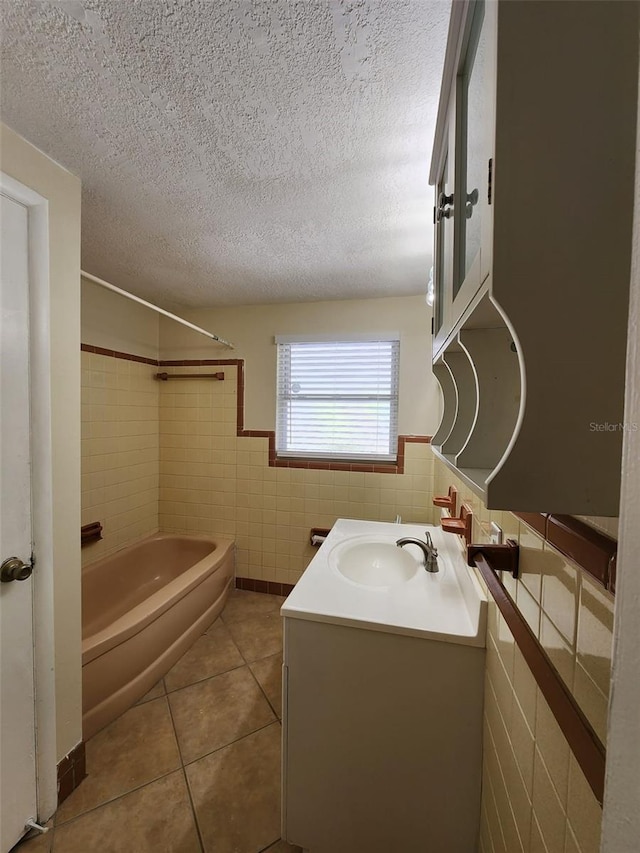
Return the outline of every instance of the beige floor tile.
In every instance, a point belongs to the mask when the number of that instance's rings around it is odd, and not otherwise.
[[[240,738],[265,726],[276,717],[248,668],[242,667],[169,694],[169,700],[182,756],[185,763],[189,763]]]
[[[280,748],[281,726],[276,723],[188,766],[186,770],[206,853],[257,853],[280,837]]]
[[[282,840],[280,840],[275,844],[269,847],[265,853],[303,853],[302,848],[297,846],[293,846]]]
[[[282,620],[278,611],[253,617],[229,624],[229,630],[234,641],[247,662],[265,658],[282,651]]]
[[[279,610],[286,598],[279,596],[234,589],[230,594],[222,614],[222,619],[228,624]]]
[[[180,767],[180,758],[166,697],[162,697],[133,707],[87,742],[87,777],[62,805],[56,814],[56,826],[74,817],[174,770]]]
[[[280,653],[254,662],[249,665],[251,669],[276,713],[279,719],[282,715],[282,654]]]
[[[77,819],[56,828],[53,849],[54,853],[141,853],[200,853],[200,845],[183,773],[179,771],[171,774],[90,812]]]
[[[195,643],[176,664],[165,677],[166,691],[173,691],[205,679],[244,665],[244,661],[222,620],[218,619],[205,635],[199,638]]]
[[[153,688],[140,699],[136,704],[139,705],[160,697],[161,696],[165,695],[166,692],[164,683],[162,679],[156,683]]]

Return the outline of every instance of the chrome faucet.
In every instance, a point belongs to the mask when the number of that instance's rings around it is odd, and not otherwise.
[[[396,543],[398,547],[410,544],[415,545],[421,549],[424,555],[424,567],[427,572],[435,573],[439,571],[437,560],[438,553],[433,543],[429,532],[427,530],[426,535],[426,543],[414,537],[404,537],[399,539]]]

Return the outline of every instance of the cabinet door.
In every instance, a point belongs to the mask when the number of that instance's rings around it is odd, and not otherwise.
[[[447,134],[447,142],[441,174],[436,186],[435,209],[434,283],[435,294],[433,331],[434,335],[433,346],[434,352],[438,351],[451,329],[452,325],[451,308],[454,277],[454,253],[455,249],[454,226],[455,197],[454,192],[455,160],[455,96],[449,107],[450,119]]]
[[[466,48],[462,51],[456,84],[456,201],[454,218],[455,234],[452,305],[452,322],[456,322],[481,285],[489,270],[489,264],[483,260],[483,238],[487,230],[483,222],[488,216],[488,167],[491,154],[491,127],[492,105],[490,81],[492,67],[491,10],[484,0],[476,0],[467,22],[465,36]]]

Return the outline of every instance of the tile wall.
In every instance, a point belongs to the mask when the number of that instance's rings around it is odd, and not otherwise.
[[[82,373],[82,469],[81,480],[82,498],[81,525],[100,520],[103,526],[103,539],[83,547],[82,554],[84,566],[158,529],[159,471],[159,431],[158,418],[159,382],[153,378],[158,368],[148,364],[83,351],[81,363]]]
[[[393,521],[399,512],[404,521],[432,521],[433,457],[428,444],[408,443],[405,447],[405,474],[387,474],[269,467],[267,438],[237,437],[237,367],[226,365],[219,367],[172,367],[170,372],[205,373],[224,369],[225,381],[189,379],[160,383],[160,528],[166,531],[206,533],[233,536],[237,545],[237,576],[295,584],[316,550],[308,544],[311,527],[331,527],[338,516]]]
[[[485,735],[481,843],[481,853],[593,853],[599,850],[601,810],[493,599],[489,595],[484,731]],[[435,494],[446,494],[449,484],[457,486],[460,498],[472,506],[474,513],[474,541],[488,541],[487,526],[493,520],[503,528],[504,537],[518,540],[521,548],[521,577],[517,581],[503,572],[503,583],[605,745],[613,621],[613,597],[511,513],[488,511],[480,500],[439,461],[435,461]]]

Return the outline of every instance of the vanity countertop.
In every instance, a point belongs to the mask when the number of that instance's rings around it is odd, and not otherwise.
[[[485,645],[487,600],[471,569],[466,564],[456,536],[431,525],[387,523],[348,519],[338,519],[327,538],[282,606],[281,613],[283,617],[338,624],[371,630],[481,647]],[[404,548],[416,559],[417,571],[408,580],[385,587],[373,587],[354,582],[340,573],[335,564],[335,557],[345,546],[346,541],[393,543],[403,537],[414,537],[423,541],[428,530],[438,551],[439,572],[429,573],[423,569],[421,550],[411,544]]]

